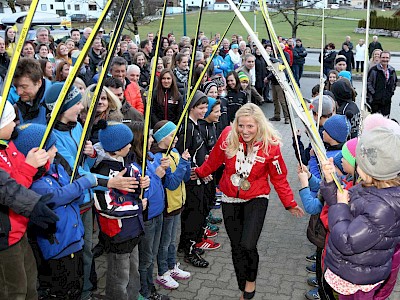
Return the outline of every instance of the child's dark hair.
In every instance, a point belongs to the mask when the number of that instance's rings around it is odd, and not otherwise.
[[[312,97],[316,97],[319,93],[320,87],[320,85],[318,84],[313,87],[311,92],[312,96]]]

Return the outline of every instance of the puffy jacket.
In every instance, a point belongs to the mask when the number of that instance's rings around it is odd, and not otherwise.
[[[27,188],[31,186],[34,177],[38,170],[25,162],[25,156],[19,152],[12,141],[6,146],[1,144],[0,155],[0,168],[5,171],[19,184]],[[0,205],[0,250],[4,250],[18,242],[26,232],[28,222],[28,218],[15,212],[7,206]]]
[[[296,45],[293,49],[293,64],[296,65],[304,65],[305,63],[305,57],[307,56],[307,52],[305,48],[302,46],[300,46],[300,47]]]
[[[201,167],[195,169],[195,172],[202,178],[207,176],[214,172],[224,163],[225,167],[220,183],[220,189],[226,196],[248,200],[255,198],[261,195],[268,195],[271,190],[268,180],[273,184],[283,205],[287,209],[292,208],[297,206],[291,189],[287,180],[287,169],[282,157],[279,145],[269,147],[267,155],[260,147],[255,158],[255,162],[248,178],[247,178],[251,185],[250,189],[246,191],[239,189],[233,185],[230,179],[231,175],[236,174],[235,162],[236,164],[236,154],[233,158],[228,158],[225,152],[222,148],[232,128],[228,126],[222,133],[216,144],[210,154],[208,158]],[[246,143],[240,138],[240,142],[246,147]]]
[[[374,284],[386,279],[391,271],[392,258],[395,249],[400,240],[400,187],[395,187],[380,189],[373,187],[364,187],[360,184],[350,189],[350,204],[337,203],[336,197],[337,189],[333,181],[328,184],[324,181],[321,185],[321,192],[325,200],[330,207],[328,215],[330,234],[326,251],[325,265],[333,272],[342,278],[352,283],[361,285]]]
[[[94,197],[96,210],[98,214],[99,226],[101,231],[101,235],[105,242],[105,247],[107,252],[120,253],[130,253],[137,244],[137,239],[143,232],[144,225],[143,220],[143,209],[141,200],[139,198],[139,192],[131,193],[124,192],[114,189],[107,191],[96,191]],[[116,176],[125,166],[123,162],[109,157],[103,159],[100,163],[94,170],[99,173],[105,176]],[[137,168],[128,163],[126,176],[139,178],[140,174]]]
[[[52,209],[58,215],[59,220],[56,224],[56,231],[51,240],[38,234],[37,240],[38,244],[45,259],[57,259],[78,251],[82,249],[83,243],[84,227],[80,215],[79,203],[84,196],[84,191],[92,187],[90,182],[87,178],[81,177],[70,184],[70,178],[66,172],[62,165],[58,165],[52,164],[45,176],[33,183],[31,189],[39,194],[43,195],[51,192],[55,195],[54,200],[50,200],[56,204]]]
[[[124,92],[124,96],[126,100],[129,104],[143,115],[144,111],[144,105],[143,103],[139,85],[135,82],[130,82],[126,87]]]

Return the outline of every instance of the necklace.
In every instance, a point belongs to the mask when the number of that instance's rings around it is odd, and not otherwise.
[[[251,185],[248,179],[249,176],[255,161],[256,154],[259,150],[259,146],[254,146],[251,152],[246,155],[245,156],[243,144],[240,142],[238,151],[236,155],[235,168],[236,171],[234,175],[233,173],[230,178],[233,185],[239,189],[246,191],[250,189]]]

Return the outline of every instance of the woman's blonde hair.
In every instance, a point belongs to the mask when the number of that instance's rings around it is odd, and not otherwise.
[[[270,145],[275,146],[281,144],[281,138],[279,133],[266,118],[262,110],[256,105],[252,103],[247,103],[240,108],[236,113],[235,118],[233,122],[232,129],[222,147],[224,148],[228,157],[231,158],[236,155],[239,148],[239,136],[240,136],[238,128],[239,124],[238,125],[239,118],[244,117],[252,117],[257,124],[257,133],[255,138],[255,142],[262,142],[261,148],[263,149],[264,153],[268,154],[268,150]]]
[[[400,185],[400,175],[392,179],[386,180],[380,180],[373,178],[371,178],[371,183],[367,183],[363,182],[362,183],[363,186],[368,187],[373,186],[379,189],[391,187],[399,187]]]
[[[104,86],[102,92],[106,93],[108,101],[108,107],[104,115],[100,116],[101,119],[105,119],[107,121],[114,121],[121,122],[123,119],[123,115],[121,111],[121,106],[122,108],[121,102],[117,96],[111,92],[108,88]],[[96,87],[96,84],[91,84],[86,90],[82,98],[82,104],[84,108],[81,113],[81,116],[86,116],[88,111],[90,107],[93,96],[94,91]]]

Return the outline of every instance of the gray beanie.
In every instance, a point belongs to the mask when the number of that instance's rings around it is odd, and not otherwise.
[[[322,115],[325,116],[331,115],[333,112],[333,107],[334,101],[331,97],[327,95],[323,95],[322,98]],[[315,112],[318,113],[319,105],[319,96],[318,96],[316,97],[315,97],[312,103],[313,108],[311,109]]]
[[[359,140],[356,150],[356,161],[359,166],[365,173],[378,180],[388,180],[393,179],[400,175],[400,152],[397,150],[400,149],[400,133],[388,128],[382,127],[377,127],[362,134]]]

